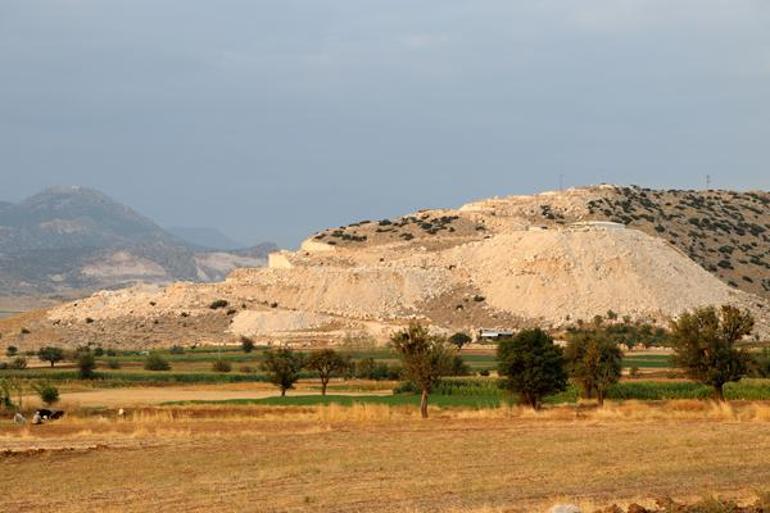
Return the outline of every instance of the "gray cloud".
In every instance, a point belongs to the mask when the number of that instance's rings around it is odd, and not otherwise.
[[[0,4],[0,175],[3,199],[14,200],[52,183],[93,185],[168,225],[214,225],[241,239],[273,239],[290,246],[314,229],[362,218],[378,218],[425,206],[455,205],[473,198],[554,188],[561,173],[568,185],[608,181],[666,187],[699,187],[709,173],[718,187],[768,188],[770,119],[770,5],[763,1],[735,0],[543,0],[536,2],[375,0],[371,1],[229,0],[6,0]]]

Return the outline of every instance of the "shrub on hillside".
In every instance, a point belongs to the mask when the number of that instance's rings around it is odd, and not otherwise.
[[[113,369],[120,369],[121,365],[119,360],[116,358],[111,358],[107,360],[107,364],[108,368]]]
[[[169,349],[169,353],[174,355],[178,355],[186,353],[183,347],[179,345],[172,345]]]
[[[15,356],[18,352],[18,348],[17,347],[13,345],[9,345],[6,349],[6,356],[11,357]]]
[[[217,299],[210,304],[209,308],[213,310],[215,310],[227,307],[229,303],[226,300],[222,299]]]
[[[156,352],[151,352],[147,357],[144,363],[144,369],[151,371],[166,371],[170,369],[170,365],[166,359],[160,354]]]

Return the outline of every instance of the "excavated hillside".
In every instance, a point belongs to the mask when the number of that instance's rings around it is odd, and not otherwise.
[[[539,195],[498,198],[471,203],[456,209],[422,211],[399,218],[360,222],[319,232],[304,242],[300,251],[272,253],[269,268],[234,270],[224,282],[208,284],[179,283],[169,286],[141,286],[119,291],[108,291],[25,318],[22,335],[19,318],[0,321],[1,342],[23,348],[57,340],[69,344],[92,342],[104,345],[143,346],[231,342],[244,335],[266,342],[285,341],[311,344],[364,336],[383,341],[392,330],[418,318],[443,331],[509,328],[537,325],[552,328],[612,311],[632,319],[664,324],[684,310],[704,305],[731,303],[751,310],[758,320],[757,333],[767,337],[770,324],[768,305],[768,194],[755,193],[662,191],[600,186]]]

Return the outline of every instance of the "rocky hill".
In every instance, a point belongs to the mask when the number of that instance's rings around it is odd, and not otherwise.
[[[268,252],[276,248],[272,244],[237,254],[201,250],[170,234],[147,218],[95,190],[79,187],[60,187],[48,189],[17,204],[0,203],[0,296],[78,295],[85,291],[117,287],[136,282],[167,282],[177,280],[204,281],[220,280],[236,266],[262,266]]]
[[[655,191],[632,187],[598,186],[536,195],[497,198],[470,203],[456,209],[424,210],[393,219],[367,220],[313,234],[298,251],[271,253],[269,269],[236,269],[221,283],[137,287],[122,291],[106,292],[23,319],[0,320],[0,331],[19,345],[57,339],[65,343],[94,343],[138,346],[232,342],[245,335],[260,341],[310,343],[369,336],[384,341],[390,332],[416,318],[444,331],[541,326],[557,329],[575,321],[611,312],[629,320],[665,324],[684,310],[703,305],[731,303],[752,310],[758,321],[757,334],[765,338],[770,331],[770,311],[768,307],[768,194],[721,191]],[[21,322],[30,333],[19,335]]]

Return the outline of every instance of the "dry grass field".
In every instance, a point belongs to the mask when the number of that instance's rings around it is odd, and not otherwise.
[[[4,422],[0,427],[1,511],[290,511],[337,512],[372,511],[413,512],[423,511],[508,512],[544,511],[549,504],[566,499],[590,507],[633,501],[649,502],[662,494],[687,499],[716,493],[745,499],[770,486],[770,403],[743,403],[721,406],[702,401],[677,401],[655,404],[630,401],[598,410],[558,407],[536,414],[517,407],[483,410],[433,410],[431,419],[420,421],[413,408],[373,405],[305,407],[227,406],[146,407],[129,411],[125,418],[118,418],[112,410],[95,415],[84,410],[48,425],[16,427]]]

